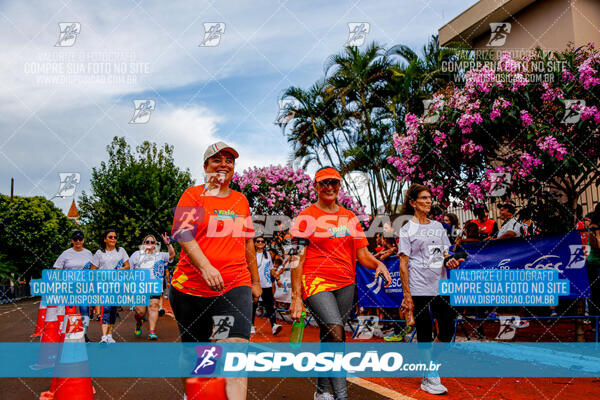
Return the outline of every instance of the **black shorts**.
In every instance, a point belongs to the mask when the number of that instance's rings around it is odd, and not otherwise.
[[[202,297],[185,294],[171,286],[169,296],[170,303],[178,326],[182,342],[209,342],[213,332],[213,316],[222,316],[233,317],[233,321],[229,318],[227,338],[235,337],[249,340],[252,317],[252,293],[250,287],[242,286],[234,288],[220,296],[212,297]]]

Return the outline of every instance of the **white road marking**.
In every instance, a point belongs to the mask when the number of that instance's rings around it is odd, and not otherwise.
[[[408,396],[402,394],[393,390],[382,386],[364,379],[356,377],[348,377],[347,381],[379,394],[395,400],[416,400],[415,398]]]
[[[0,312],[0,316],[10,313],[15,311],[23,309],[21,308],[23,307],[19,307],[15,309],[14,309],[1,313]]]

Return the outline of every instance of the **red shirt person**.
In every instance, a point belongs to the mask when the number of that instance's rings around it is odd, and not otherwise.
[[[479,237],[481,240],[489,238],[495,235],[499,231],[497,222],[490,218],[488,218],[489,212],[486,206],[482,206],[484,207],[479,207],[474,210],[474,213],[477,218],[470,221],[474,223],[478,226],[479,230]]]
[[[235,149],[221,141],[209,146],[204,154],[204,168],[207,178],[207,184],[187,188],[178,202],[173,223],[173,235],[181,245],[181,256],[172,277],[169,298],[179,329],[182,342],[208,342],[212,339],[231,342],[247,342],[250,337],[253,300],[257,301],[262,292],[257,268],[255,249],[253,241],[254,234],[248,201],[244,195],[229,188],[234,172],[235,160],[240,156]],[[229,399],[246,399],[247,377],[227,378],[226,390]]]
[[[308,244],[300,256],[300,260],[292,271],[292,301],[290,307],[291,318],[299,321],[305,303],[320,327],[320,338],[322,342],[341,342],[345,340],[344,325],[354,304],[355,278],[357,259],[363,266],[375,270],[375,276],[383,275],[389,287],[391,277],[385,265],[374,257],[367,249],[368,242],[355,214],[339,205],[337,201],[342,176],[334,168],[326,167],[316,172],[314,185],[318,196],[318,201],[300,213],[296,219],[291,231],[292,237],[308,239]],[[344,377],[318,377],[314,399],[327,398],[330,387],[336,398],[347,398],[346,381]]]

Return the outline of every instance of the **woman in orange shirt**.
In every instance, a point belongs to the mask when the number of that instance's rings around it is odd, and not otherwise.
[[[345,342],[345,333],[344,326],[354,303],[356,260],[369,269],[375,269],[375,276],[383,275],[389,287],[391,278],[386,266],[374,257],[367,249],[368,242],[355,214],[341,206],[337,201],[342,176],[333,168],[327,167],[319,170],[315,176],[315,187],[318,197],[318,201],[301,212],[296,219],[291,232],[294,237],[308,238],[309,242],[301,256],[297,267],[291,270],[292,300],[290,308],[291,317],[298,322],[304,309],[303,300],[319,325],[321,342]],[[345,378],[318,377],[314,399],[324,400],[333,399],[329,391],[331,387],[336,400],[347,399],[347,394]]]
[[[255,249],[253,241],[254,233],[248,201],[244,195],[229,188],[238,152],[221,141],[208,147],[204,155],[204,169],[209,183],[188,188],[181,197],[176,208],[173,226],[173,235],[182,247],[180,258],[172,277],[169,298],[179,329],[182,342],[208,342],[212,339],[230,342],[247,342],[250,337],[253,301],[257,301],[261,294],[261,287],[257,269]],[[229,399],[245,399],[247,378],[227,378],[226,388]]]

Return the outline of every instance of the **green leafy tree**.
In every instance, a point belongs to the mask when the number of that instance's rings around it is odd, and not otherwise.
[[[69,246],[69,238],[74,225],[52,202],[40,196],[32,197],[24,197],[14,196],[12,203],[9,196],[0,195],[0,213],[2,217],[0,225],[0,279],[10,279],[14,281],[27,281],[32,278],[39,278],[42,269],[52,268],[53,263],[63,250]]]
[[[80,214],[88,235],[88,243],[93,240],[98,247],[104,231],[108,227],[115,228],[118,235],[118,245],[130,252],[136,249],[145,234],[153,233],[160,241],[159,234],[170,231],[173,217],[172,210],[185,189],[194,184],[188,169],[182,170],[175,166],[173,158],[173,147],[166,144],[161,147],[154,143],[146,141],[137,147],[134,154],[124,138],[114,137],[108,148],[108,162],[102,162],[99,168],[92,168],[91,194],[83,192],[79,200]]]
[[[368,192],[368,201],[372,212],[381,204],[387,212],[394,212],[401,199],[402,182],[397,180],[397,171],[388,164],[387,157],[396,154],[389,139],[393,131],[402,132],[404,128],[404,118],[407,112],[423,112],[423,100],[431,98],[433,93],[447,85],[451,78],[450,74],[444,71],[443,64],[456,57],[456,50],[440,47],[438,38],[434,35],[423,49],[421,56],[407,46],[397,45],[387,50],[374,43],[362,49],[355,47],[346,47],[343,52],[331,56],[326,62],[325,75],[307,90],[296,87],[289,87],[281,98],[294,100],[287,105],[288,114],[295,118],[286,126],[286,135],[293,148],[292,157],[303,169],[312,163],[319,166],[332,165],[340,170],[349,193],[360,200],[359,192]],[[347,174],[358,172],[367,179],[357,182]]]

